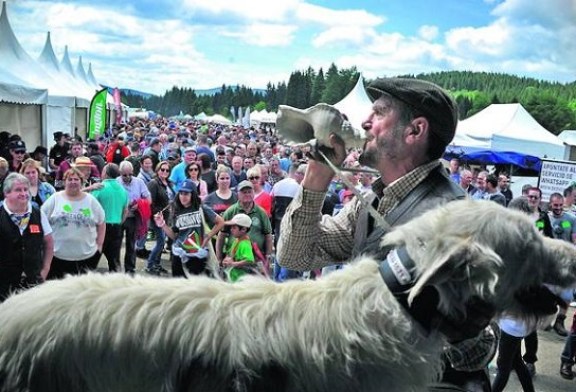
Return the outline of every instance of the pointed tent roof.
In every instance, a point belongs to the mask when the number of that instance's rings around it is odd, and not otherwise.
[[[87,79],[90,84],[95,88],[99,89],[101,88],[94,75],[92,70],[92,66],[91,63],[89,63],[87,75]]]
[[[74,98],[72,92],[67,89],[65,85],[60,84],[36,61],[22,48],[15,35],[9,22],[7,13],[6,2],[2,4],[2,12],[0,15],[0,59],[2,59],[0,65],[4,75],[18,75],[18,79],[25,82],[25,84],[17,84],[24,88],[33,88],[37,90],[48,90],[48,101],[59,106],[73,106]],[[16,79],[6,81],[3,79],[3,83],[14,84]]]
[[[61,69],[67,73],[73,78],[75,79],[76,77],[69,55],[68,51],[68,47],[69,46],[65,45],[64,53],[62,58],[60,62],[60,69]]]
[[[366,91],[362,74],[360,74],[357,82],[353,89],[340,101],[334,105],[338,110],[347,116],[350,122],[355,128],[362,129],[362,123],[366,118],[370,112],[372,107],[372,103]]]
[[[50,32],[47,33],[45,44],[43,49],[38,59],[41,64],[48,69],[59,72],[60,70],[56,56],[55,56],[50,36]]]
[[[86,73],[83,66],[82,60],[82,56],[79,56],[78,62],[75,70],[76,78],[80,80],[86,84],[88,84]]]
[[[474,147],[496,151],[509,151],[536,156],[541,158],[545,156],[549,158],[564,159],[565,145],[561,140],[543,127],[528,113],[522,104],[492,104],[485,109],[466,119],[459,122],[457,128],[455,137],[452,146]]]
[[[2,54],[2,60],[3,64],[10,62],[15,62],[31,60],[31,58],[22,47],[15,35],[9,22],[5,0],[2,5],[2,10],[0,16],[0,54]]]

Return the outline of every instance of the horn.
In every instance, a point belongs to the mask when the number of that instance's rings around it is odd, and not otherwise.
[[[365,131],[354,128],[349,121],[345,120],[339,110],[332,106],[324,103],[320,103],[304,110],[285,105],[279,105],[276,126],[277,132],[288,145],[300,145],[313,144],[314,138],[317,144],[330,147],[329,136],[333,133],[341,137],[345,144],[346,148],[362,148],[366,139]]]

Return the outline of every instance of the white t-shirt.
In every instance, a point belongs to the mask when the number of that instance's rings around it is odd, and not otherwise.
[[[296,180],[292,178],[286,178],[274,184],[273,188],[271,193],[273,197],[288,197],[295,198],[298,194],[300,190],[300,186]]]
[[[73,201],[69,200],[62,191],[55,194],[48,198],[41,208],[48,218],[53,230],[52,234],[54,242],[54,256],[60,259],[72,261],[84,260],[94,255],[97,250],[96,237],[97,239],[97,225],[105,222],[105,217],[104,210],[94,196],[87,194],[81,200]]]

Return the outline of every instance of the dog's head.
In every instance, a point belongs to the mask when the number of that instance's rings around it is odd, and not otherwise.
[[[437,297],[437,311],[458,328],[469,323],[487,323],[492,315],[505,313],[515,315],[532,324],[555,310],[555,297],[542,287],[546,283],[568,288],[576,283],[576,248],[567,242],[546,238],[537,231],[535,224],[526,214],[504,208],[492,202],[466,200],[453,202],[430,211],[415,219],[395,229],[384,237],[382,244],[386,249],[404,247],[416,265],[418,278],[409,295],[409,301],[413,301],[421,294],[429,295],[432,289]]]

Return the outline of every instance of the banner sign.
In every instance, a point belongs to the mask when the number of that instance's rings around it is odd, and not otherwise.
[[[550,160],[542,159],[542,166],[539,178],[538,185],[542,192],[542,201],[548,201],[551,193],[558,193],[563,194],[563,192],[567,187],[576,183],[576,162]]]
[[[117,124],[121,124],[122,122],[122,113],[121,98],[121,94],[119,89],[118,88],[114,88],[113,92],[113,96],[115,108],[116,115],[115,122]]]
[[[89,123],[88,130],[89,128],[88,139],[96,140],[100,135],[104,135],[106,128],[106,106],[108,90],[107,89],[103,89],[96,93],[91,102],[89,110]]]

